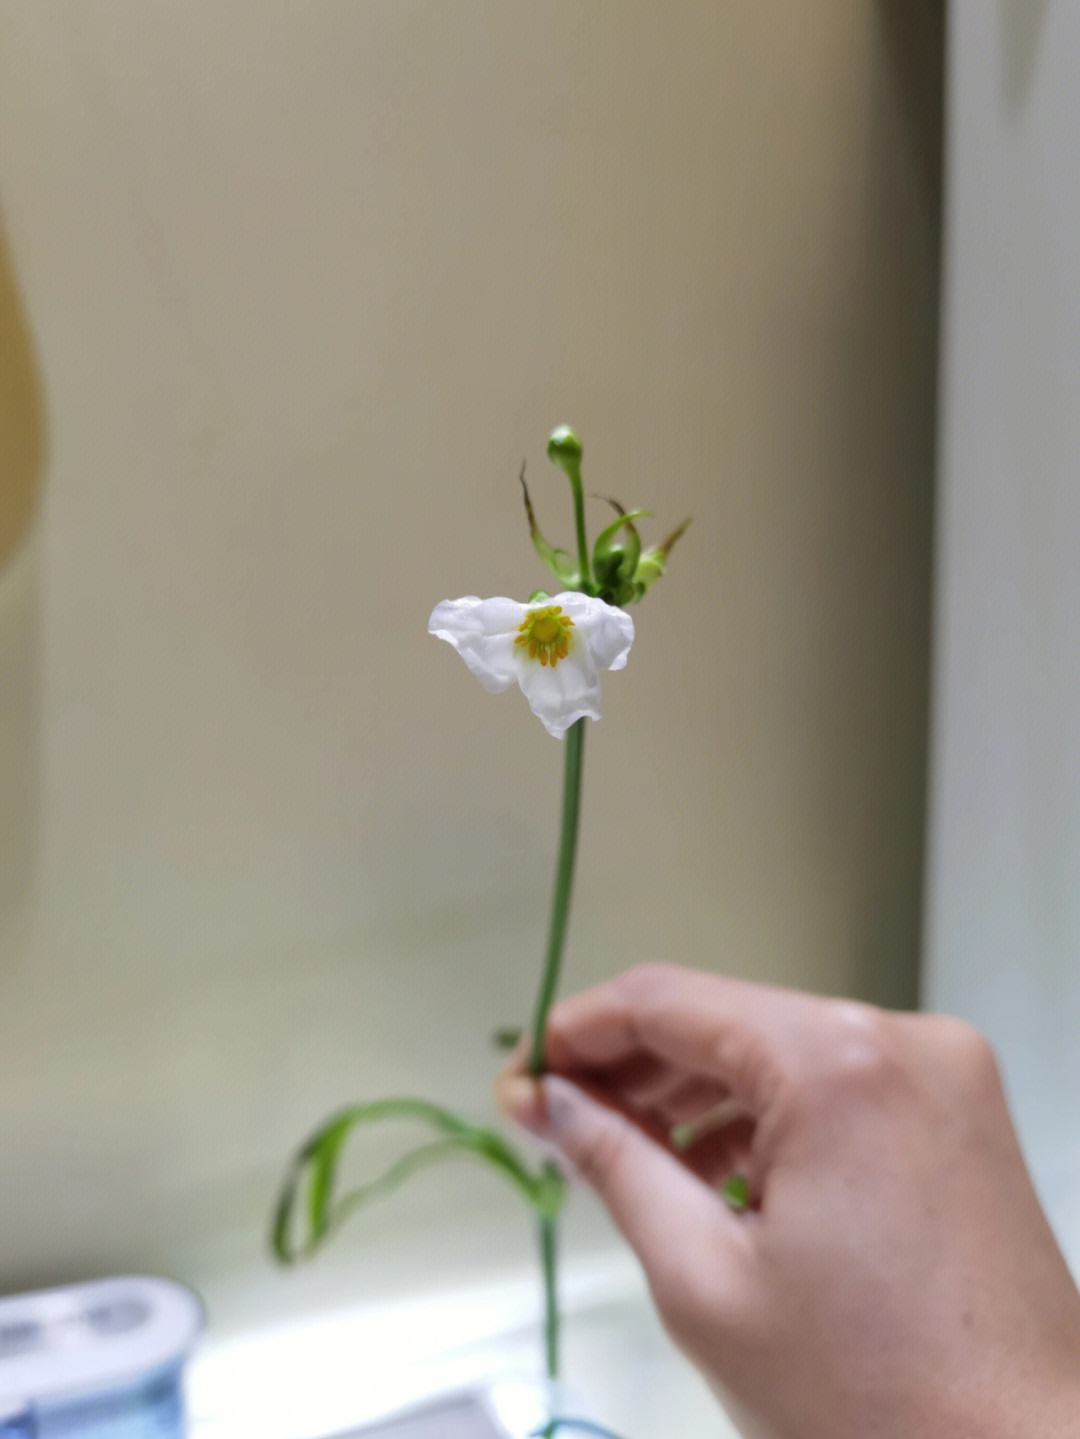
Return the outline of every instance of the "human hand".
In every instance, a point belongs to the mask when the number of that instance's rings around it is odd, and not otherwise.
[[[517,1062],[500,1079],[499,1097],[508,1114],[554,1144],[600,1197],[644,1266],[657,1307],[675,1341],[707,1377],[745,1434],[780,1439],[931,1436],[935,1439],[1047,1439],[1080,1434],[1080,1299],[1044,1217],[1020,1154],[991,1049],[967,1024],[946,1017],[902,1014],[664,966],[646,966],[554,1007],[546,1034],[547,1076],[537,1084]],[[720,1185],[735,1172],[747,1177],[750,1206],[738,1213],[719,1196]],[[698,1134],[682,1147],[671,1142],[677,1125]]]

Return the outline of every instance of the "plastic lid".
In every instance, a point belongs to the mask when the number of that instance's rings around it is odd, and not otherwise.
[[[0,1299],[0,1404],[15,1396],[36,1403],[127,1389],[160,1369],[181,1365],[203,1325],[203,1308],[194,1294],[179,1284],[159,1278],[131,1276],[86,1283]]]

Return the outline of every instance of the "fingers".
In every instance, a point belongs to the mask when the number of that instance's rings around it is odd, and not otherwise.
[[[798,1005],[812,1006],[815,1000],[777,989],[656,964],[632,970],[612,981],[556,1006],[548,1022],[545,1056],[549,1069],[570,1075],[612,1070],[642,1054],[654,1055],[684,1074],[704,1076],[721,1086],[751,1113],[761,1115],[775,1096],[785,1079],[785,1056],[794,1045],[799,1026]]]
[[[550,1075],[538,1082],[514,1076],[505,1077],[498,1087],[498,1099],[509,1116],[555,1146],[596,1193],[641,1261],[662,1309],[689,1292],[694,1276],[684,1272],[688,1255],[697,1268],[705,1254],[731,1249],[733,1259],[741,1245],[740,1222],[707,1185],[623,1115],[596,1100],[560,1076]]]

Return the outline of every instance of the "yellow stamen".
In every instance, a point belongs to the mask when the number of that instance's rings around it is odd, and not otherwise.
[[[528,611],[518,628],[515,644],[525,649],[530,659],[539,660],[541,665],[553,667],[568,654],[574,621],[557,605],[550,605]]]

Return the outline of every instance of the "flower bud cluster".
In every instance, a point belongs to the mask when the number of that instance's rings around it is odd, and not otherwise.
[[[538,554],[564,590],[575,589],[621,608],[640,600],[664,571],[670,551],[689,523],[687,518],[657,546],[644,550],[635,522],[650,513],[639,508],[628,512],[616,499],[607,500],[617,517],[602,529],[589,548],[584,525],[584,496],[581,478],[582,443],[573,430],[563,425],[552,433],[547,448],[548,457],[567,475],[573,494],[577,543],[577,555],[551,545],[540,531],[525,480],[523,465],[520,478],[531,539]]]

